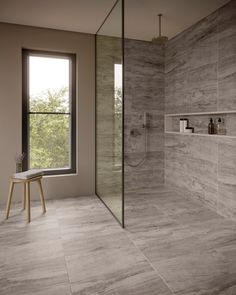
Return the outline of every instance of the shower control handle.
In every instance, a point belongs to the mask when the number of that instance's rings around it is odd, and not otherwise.
[[[143,115],[143,128],[149,128],[150,126],[149,127],[150,123],[149,118],[150,120],[149,113],[148,112],[144,112]]]

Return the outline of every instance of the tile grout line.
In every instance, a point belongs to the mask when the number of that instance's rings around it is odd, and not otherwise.
[[[135,248],[142,256],[149,265],[150,265],[153,270],[161,280],[167,288],[171,293],[171,294],[175,295],[174,291],[169,286],[165,280],[159,273],[158,271],[152,264],[149,260],[137,246],[134,242],[127,234],[126,230],[121,231],[124,233],[127,238]],[[73,295],[73,293],[70,278],[69,274],[68,269],[65,252],[64,251],[64,246],[63,246],[61,230],[60,224],[58,218],[57,209],[55,208],[56,209],[57,219],[58,224],[60,232],[60,237],[62,244],[63,251],[65,264],[67,273],[68,281],[70,285],[70,287],[71,295]]]
[[[127,232],[124,228],[124,232],[127,237],[138,251],[139,252],[140,252],[143,257],[149,264],[152,268],[157,274],[163,282],[173,295],[175,295],[175,292],[174,291],[169,285],[164,278],[159,272],[157,268],[155,268],[153,264],[150,261],[139,248],[135,243],[129,236],[127,233]]]
[[[60,234],[60,239],[63,251],[63,255],[64,259],[65,267],[67,275],[68,282],[70,287],[70,291],[71,295],[73,295],[73,293],[71,283],[69,276],[68,267],[67,265],[65,253],[63,244],[62,233],[60,223],[58,219],[58,214],[56,206],[55,207],[56,213],[56,217],[57,221]]]

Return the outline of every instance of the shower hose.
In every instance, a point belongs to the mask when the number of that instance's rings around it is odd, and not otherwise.
[[[147,155],[148,138],[147,133],[147,128],[145,125],[144,130],[145,143],[144,146],[144,155],[140,161],[136,163],[131,163],[127,160],[129,159],[126,159],[126,162],[128,166],[133,167],[137,167],[144,163],[146,161]]]

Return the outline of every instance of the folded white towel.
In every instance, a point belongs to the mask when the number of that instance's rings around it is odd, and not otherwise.
[[[27,179],[34,178],[38,176],[43,176],[43,170],[39,169],[31,169],[33,170],[23,171],[25,172],[15,173],[13,176],[14,178],[19,179]]]

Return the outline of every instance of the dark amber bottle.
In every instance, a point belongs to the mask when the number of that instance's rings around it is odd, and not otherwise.
[[[210,118],[210,123],[208,125],[208,134],[214,134],[214,125],[213,120],[214,119]]]

